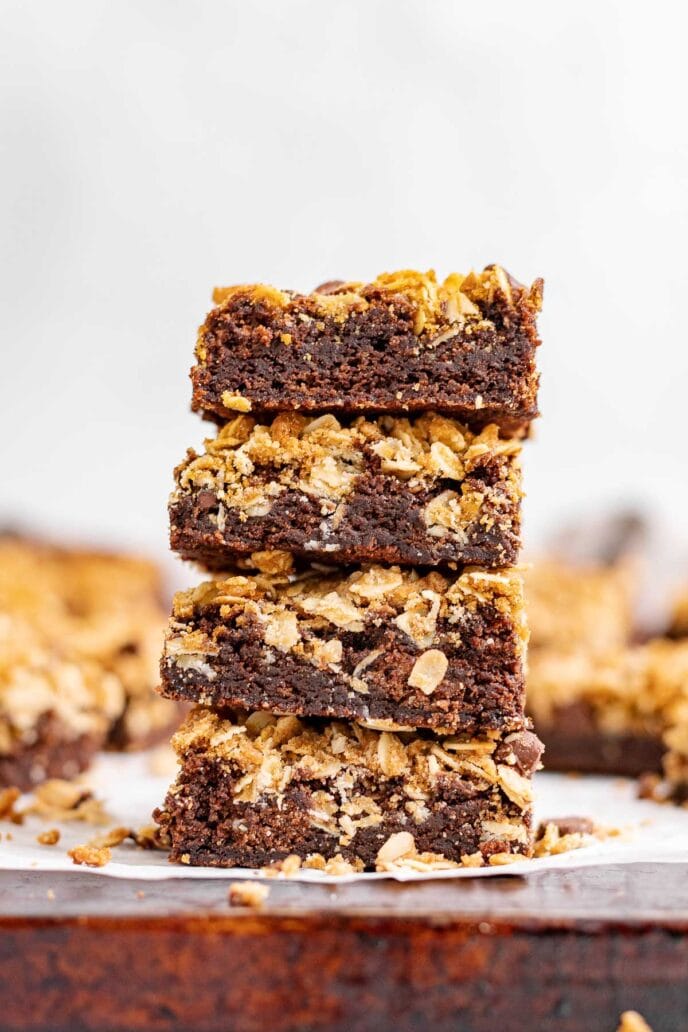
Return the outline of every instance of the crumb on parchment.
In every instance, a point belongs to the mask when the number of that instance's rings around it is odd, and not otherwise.
[[[55,845],[59,842],[61,834],[59,829],[53,828],[37,834],[37,840],[40,845],[51,846]]]
[[[112,854],[110,847],[98,847],[86,845],[79,845],[68,851],[68,855],[71,857],[74,864],[97,868],[105,866],[111,859]]]

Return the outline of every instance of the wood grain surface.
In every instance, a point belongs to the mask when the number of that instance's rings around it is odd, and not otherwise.
[[[272,880],[268,900],[259,911],[228,906],[228,881],[133,882],[79,873],[58,875],[0,872],[0,1029],[14,1032],[101,1030],[192,1030],[196,1032],[291,1032],[295,1030],[479,1032],[615,1032],[622,1010],[640,1010],[656,1032],[688,1030],[688,865],[639,864],[514,877],[407,884],[371,882],[328,887]]]

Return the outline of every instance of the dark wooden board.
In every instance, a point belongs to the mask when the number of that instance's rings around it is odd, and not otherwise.
[[[623,1009],[640,1010],[657,1032],[688,1030],[688,863],[679,865],[632,865],[479,880],[406,884],[372,882],[327,887],[273,880],[268,901],[259,912],[228,907],[226,881],[170,881],[153,883],[115,880],[82,873],[58,875],[0,872],[0,1029],[25,1032],[97,1030],[192,1030],[196,1032],[288,1032],[311,1029],[332,1032],[431,1030],[441,1032],[614,1032]]]

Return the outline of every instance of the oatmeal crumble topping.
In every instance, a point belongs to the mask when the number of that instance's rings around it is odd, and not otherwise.
[[[196,625],[207,614],[219,614],[220,620],[229,622],[251,616],[262,629],[266,647],[294,653],[317,664],[337,669],[341,658],[341,643],[335,639],[340,631],[362,633],[369,622],[392,620],[425,654],[419,657],[410,679],[429,695],[441,682],[446,670],[446,658],[439,647],[438,620],[446,621],[451,632],[460,637],[463,620],[481,606],[492,606],[513,624],[522,654],[526,651],[527,635],[520,573],[514,569],[493,571],[470,567],[452,578],[435,571],[425,574],[394,567],[372,566],[361,568],[347,576],[312,567],[300,574],[237,576],[203,583],[194,589],[176,594],[165,650],[165,659],[185,669],[196,668],[212,679],[215,675],[208,661],[219,653],[223,623],[216,624],[210,634]],[[375,659],[371,652],[358,667],[353,686],[365,692],[365,667]]]
[[[507,509],[516,505],[521,497],[519,456],[521,446],[519,440],[500,437],[498,428],[492,424],[475,434],[453,419],[429,413],[414,419],[385,416],[341,421],[331,414],[311,418],[293,412],[279,414],[268,426],[242,415],[223,425],[215,438],[207,439],[203,455],[190,450],[185,461],[175,470],[177,488],[171,499],[172,504],[192,490],[210,491],[225,508],[240,510],[244,519],[266,515],[283,491],[296,491],[320,501],[323,518],[343,516],[341,505],[365,473],[378,471],[403,481],[410,494],[430,491],[445,483],[447,488],[427,504],[424,517],[429,528],[441,528],[447,533],[465,534],[466,524],[477,520],[489,527]],[[498,459],[504,462],[503,474],[494,485],[486,483],[475,489],[461,483],[475,471]]]
[[[486,322],[485,312],[498,296],[508,307],[514,307],[515,294],[536,314],[542,304],[542,281],[537,279],[531,288],[522,287],[498,265],[493,265],[478,273],[472,271],[467,275],[452,273],[439,283],[434,271],[423,272],[404,270],[382,274],[369,284],[358,282],[343,282],[326,293],[315,292],[306,296],[260,284],[218,288],[213,291],[213,300],[221,307],[239,298],[287,313],[294,310],[296,319],[300,313],[307,318],[329,318],[343,323],[351,312],[365,310],[373,300],[380,298],[393,305],[399,299],[412,306],[414,331],[422,345],[436,348],[445,333],[449,337],[466,325],[479,325]],[[196,352],[200,361],[205,361],[206,353],[201,327]],[[291,335],[286,331],[281,339],[286,348],[291,345]],[[298,310],[308,307],[308,314]]]

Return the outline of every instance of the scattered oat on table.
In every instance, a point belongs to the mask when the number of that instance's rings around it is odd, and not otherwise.
[[[42,845],[49,846],[55,845],[59,842],[61,833],[60,833],[59,829],[53,828],[38,834],[37,839],[38,843]]]

